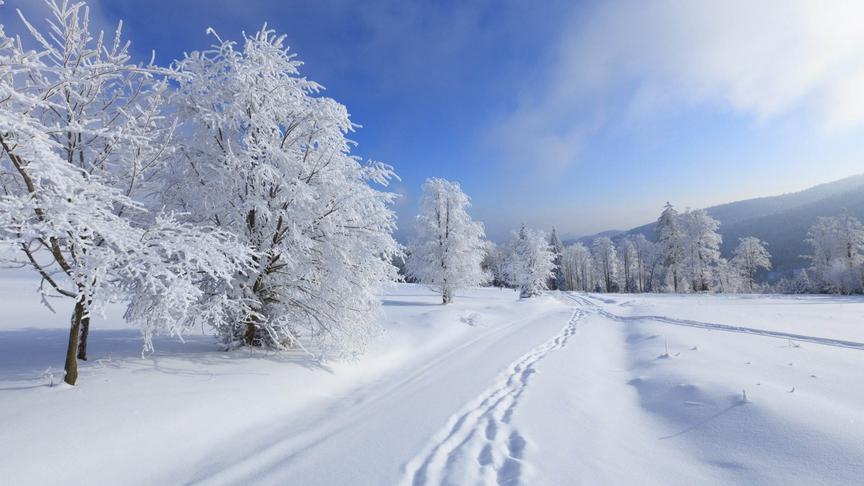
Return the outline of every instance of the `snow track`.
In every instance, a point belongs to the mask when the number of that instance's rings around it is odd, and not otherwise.
[[[684,319],[679,319],[656,315],[621,316],[602,309],[603,308],[586,297],[567,295],[572,301],[587,306],[602,316],[619,322],[640,321],[654,321],[674,325],[729,332],[758,335],[811,343],[820,345],[855,349],[864,351],[864,343],[852,341],[774,331],[738,326]]]
[[[507,485],[522,484],[525,470],[524,451],[527,444],[525,438],[510,424],[513,414],[538,362],[552,352],[566,346],[569,339],[575,332],[579,321],[589,313],[583,309],[576,309],[567,324],[558,335],[538,346],[511,364],[494,385],[449,419],[447,424],[422,451],[406,465],[403,485],[419,486],[445,484],[492,484]]]
[[[64,329],[18,327],[40,322],[38,302],[30,309],[10,299],[11,318],[0,321],[0,414],[4,417],[0,455],[2,485],[92,484],[311,485],[360,485],[636,484],[645,485],[712,484],[797,485],[860,484],[864,473],[864,393],[861,386],[864,299],[814,296],[620,296],[554,292],[535,299],[518,299],[516,292],[482,288],[466,290],[452,306],[440,306],[440,296],[418,285],[401,284],[390,287],[384,297],[383,335],[359,362],[316,363],[301,354],[266,355],[220,351],[209,336],[192,337],[184,344],[161,338],[153,356],[141,359],[139,336],[128,330],[102,329],[111,322],[97,323],[91,336],[95,359],[81,367],[85,378],[80,387],[51,386],[44,367],[59,365],[67,343]],[[64,452],[72,442],[95,454],[70,456]],[[183,443],[183,455],[165,445]],[[143,456],[153,467],[137,468]]]

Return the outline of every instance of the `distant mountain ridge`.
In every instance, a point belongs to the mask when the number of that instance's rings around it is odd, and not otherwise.
[[[721,249],[723,256],[730,257],[739,239],[746,236],[755,236],[767,242],[774,268],[773,275],[787,274],[797,269],[807,266],[809,262],[802,255],[810,254],[810,248],[805,241],[808,230],[819,216],[834,216],[844,209],[864,222],[864,173],[836,181],[818,185],[801,191],[779,195],[749,199],[705,208],[708,213],[720,222],[720,232],[723,238]],[[655,222],[624,231],[607,231],[575,240],[588,244],[596,237],[607,236],[617,240],[629,234],[642,234],[653,241]]]

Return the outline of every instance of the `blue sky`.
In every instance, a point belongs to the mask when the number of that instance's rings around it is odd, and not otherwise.
[[[359,143],[356,154],[393,164],[403,181],[393,187],[404,196],[399,204],[400,237],[409,234],[421,182],[432,175],[459,181],[474,201],[473,214],[485,223],[490,237],[501,241],[520,223],[545,229],[555,226],[565,235],[581,235],[612,228],[628,228],[654,219],[667,199],[680,207],[699,207],[749,197],[781,193],[864,172],[864,29],[859,28],[864,15],[859,6],[800,1],[729,2],[631,1],[584,2],[466,1],[303,1],[103,0],[91,3],[96,21],[107,28],[123,18],[126,34],[143,60],[154,48],[161,63],[210,45],[204,29],[214,27],[223,38],[240,38],[242,31],[255,32],[264,23],[287,36],[289,45],[305,63],[304,74],[327,88],[326,94],[347,105],[354,121],[364,126],[351,137]],[[10,0],[0,10],[0,19],[11,32],[18,23],[11,10],[20,6],[36,20],[40,16],[34,0]]]

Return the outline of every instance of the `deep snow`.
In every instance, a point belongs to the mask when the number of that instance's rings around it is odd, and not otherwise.
[[[65,303],[57,302],[57,316],[40,307],[29,280],[12,278],[0,281],[0,293],[7,311],[0,325],[0,469],[5,484],[147,484],[503,484],[851,484],[864,476],[864,299],[814,296],[705,296],[552,294],[520,302],[513,291],[475,289],[457,294],[456,304],[441,306],[440,297],[419,285],[392,285],[383,296],[385,333],[358,362],[321,363],[303,353],[223,352],[207,334],[188,338],[184,344],[169,338],[157,339],[155,354],[142,358],[140,337],[111,314],[93,324],[90,361],[82,366],[79,387],[60,386],[67,322]]]

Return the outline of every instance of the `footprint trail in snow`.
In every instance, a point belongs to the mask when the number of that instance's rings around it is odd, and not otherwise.
[[[402,484],[406,486],[481,484],[516,485],[521,484],[525,468],[524,455],[526,440],[511,424],[512,417],[522,394],[528,385],[530,376],[535,372],[535,365],[551,352],[564,347],[575,332],[578,323],[588,312],[582,309],[577,309],[561,332],[553,338],[535,348],[511,364],[495,384],[459,412],[450,418],[446,427],[440,431],[426,447],[406,465],[406,471]]]

